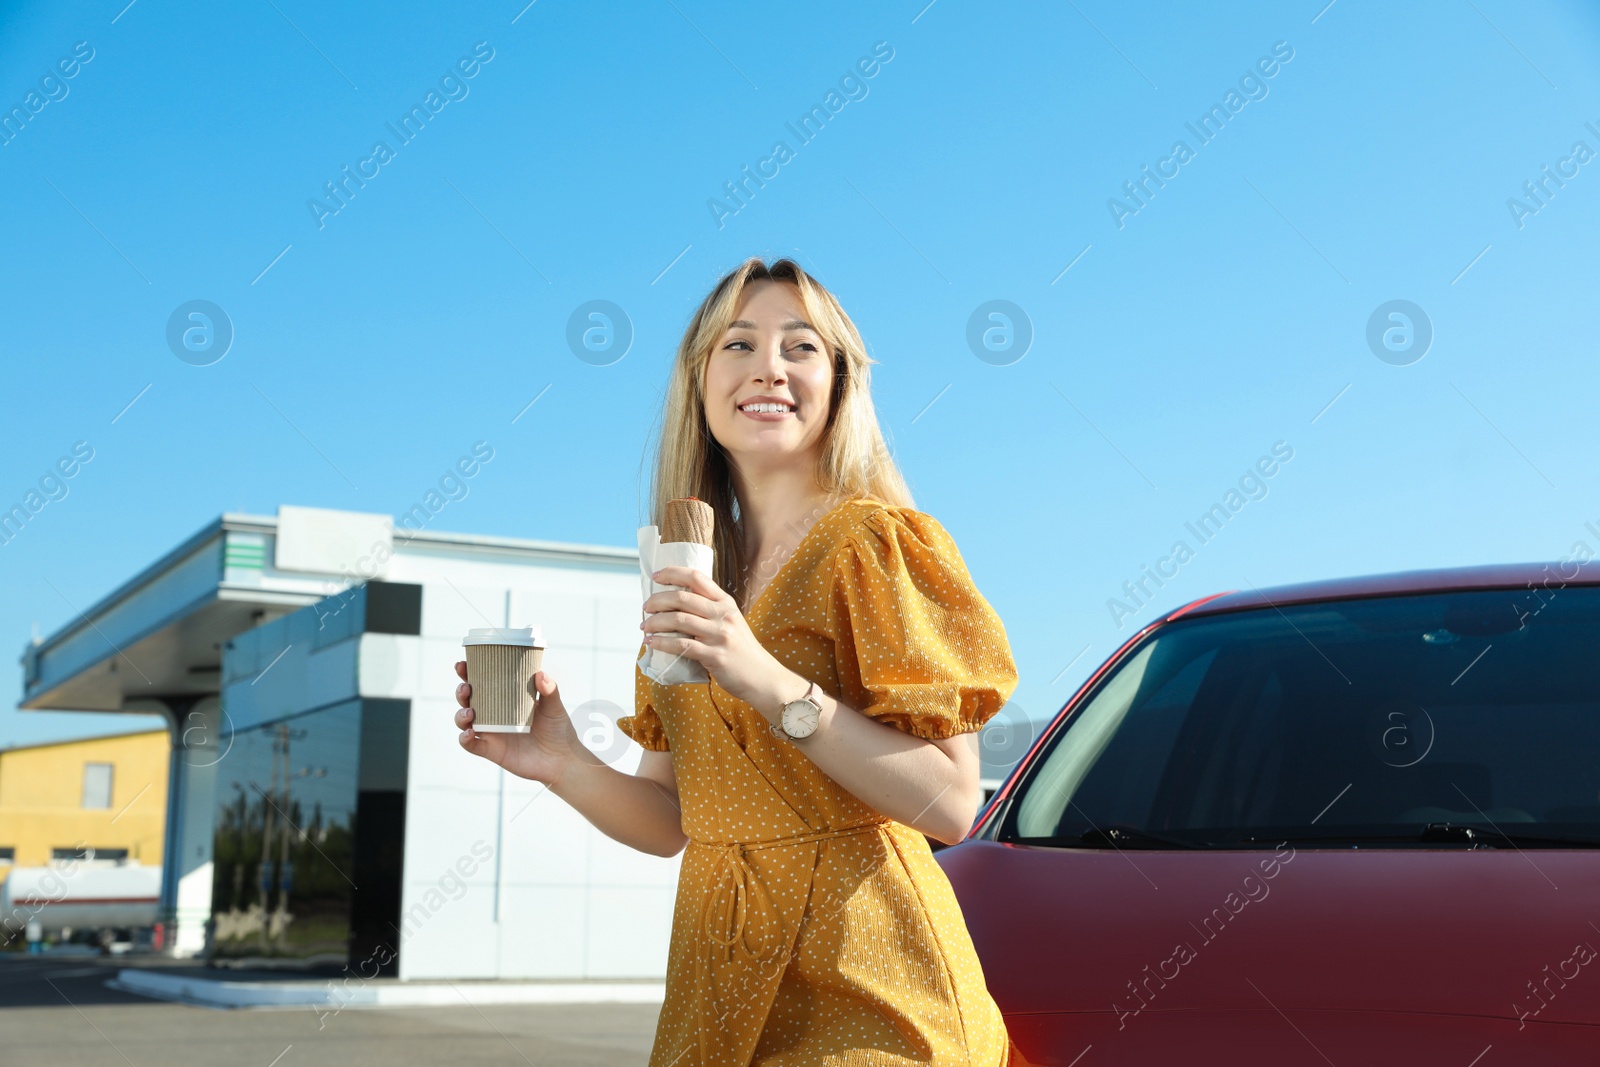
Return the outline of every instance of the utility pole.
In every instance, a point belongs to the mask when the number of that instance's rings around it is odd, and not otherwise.
[[[263,794],[263,826],[261,858],[258,873],[258,882],[260,894],[261,922],[258,939],[260,948],[265,952],[268,946],[269,930],[271,913],[269,907],[272,884],[270,855],[274,825],[275,803],[274,796],[278,788],[278,755],[282,726],[275,733],[269,775],[269,788]]]
[[[293,880],[290,852],[290,834],[291,828],[289,814],[292,802],[289,793],[291,777],[291,763],[290,748],[291,732],[287,723],[282,725],[282,762],[283,806],[280,845],[279,888],[277,904],[277,941],[286,951],[288,946],[287,927],[290,917],[288,900]]]

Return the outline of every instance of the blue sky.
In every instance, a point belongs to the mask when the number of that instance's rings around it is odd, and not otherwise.
[[[0,20],[0,108],[33,107],[0,145],[0,191],[8,203],[0,339],[7,417],[0,422],[0,502],[9,508],[80,440],[94,455],[0,552],[0,634],[19,655],[34,625],[47,634],[225,510],[271,513],[282,503],[401,514],[479,439],[497,455],[432,528],[631,546],[668,363],[689,314],[718,276],[748,255],[797,257],[841,297],[876,357],[874,398],[919,507],[947,526],[1007,628],[1022,676],[1009,715],[1047,719],[1100,660],[1155,612],[1222,589],[1409,568],[1563,558],[1580,539],[1600,551],[1593,373],[1600,290],[1600,14],[1577,2],[1178,4],[909,2],[748,5],[691,0],[370,5],[366,12],[293,0],[226,5],[121,0],[85,5],[8,4]],[[128,720],[19,712],[20,667],[0,675],[0,745],[104,731]],[[221,307],[234,335],[224,358],[180,360],[166,340],[174,310],[199,299]],[[598,299],[621,307],[633,331],[625,356],[581,359],[566,342],[573,310]],[[1418,359],[1418,315],[1378,321],[1400,350],[1368,344],[1369,320],[1397,299],[1419,309],[1433,336]],[[1236,509],[1208,541],[1185,528],[1234,489]],[[435,114],[408,142],[389,128],[432,91]],[[348,169],[369,175],[341,206],[324,191]],[[748,168],[769,175],[741,204],[723,191]],[[1170,575],[1135,601],[1123,589],[1149,566]],[[818,105],[830,116],[804,142],[790,127]],[[1010,320],[986,318],[990,301],[1010,302]],[[968,343],[992,325],[998,351]]]

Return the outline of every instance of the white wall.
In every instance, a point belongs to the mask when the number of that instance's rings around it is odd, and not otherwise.
[[[547,643],[544,666],[561,688],[563,701],[619,770],[632,773],[642,751],[630,741],[606,747],[608,721],[633,711],[633,659],[638,648],[641,593],[637,573],[613,568],[493,562],[400,554],[391,562],[388,580],[423,584],[421,638],[368,634],[361,639],[361,695],[412,700],[400,978],[664,978],[679,861],[636,852],[595,831],[575,810],[536,783],[518,778],[460,748],[454,723],[454,662],[462,657],[461,639],[471,627],[540,625]]]

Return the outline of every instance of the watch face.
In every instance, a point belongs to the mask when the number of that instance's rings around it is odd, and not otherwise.
[[[802,699],[785,705],[782,717],[783,730],[792,737],[808,737],[817,727],[819,720],[819,709],[811,701]]]

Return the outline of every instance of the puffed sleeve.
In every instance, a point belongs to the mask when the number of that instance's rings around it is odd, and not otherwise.
[[[669,751],[669,746],[663,723],[652,705],[651,682],[637,665],[637,661],[644,655],[645,646],[642,642],[639,651],[635,658],[635,714],[618,718],[616,725],[624,733],[647,750],[658,751]]]
[[[975,586],[952,538],[932,516],[906,508],[886,507],[870,514],[851,534],[834,559],[829,612],[843,699],[847,705],[922,738],[939,739],[976,730],[1001,709],[1019,682],[1003,623]]]

